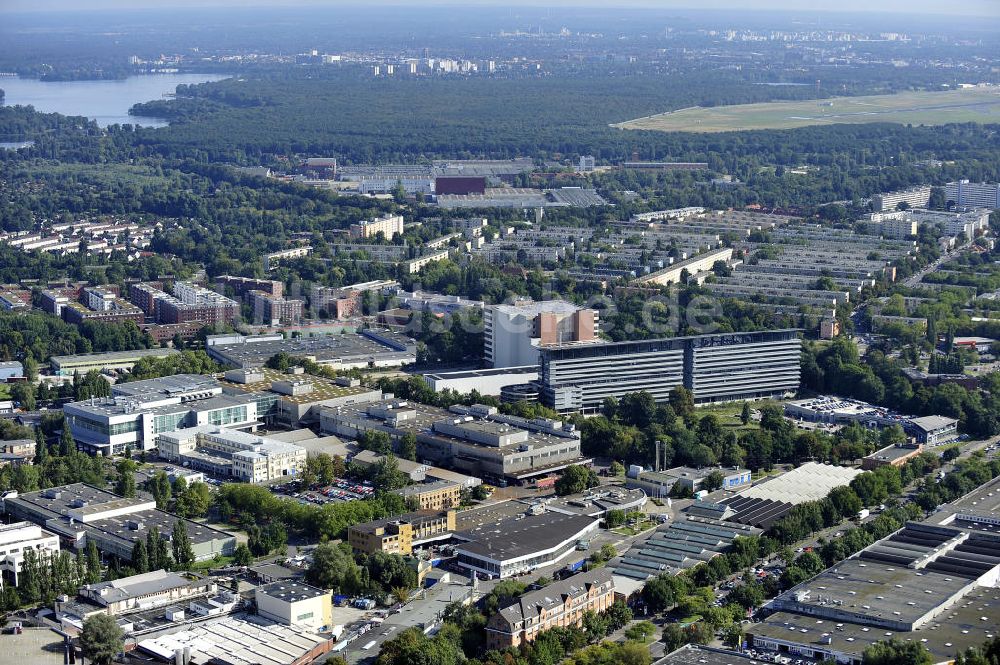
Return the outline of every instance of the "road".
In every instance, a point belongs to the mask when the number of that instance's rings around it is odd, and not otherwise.
[[[941,264],[954,258],[964,249],[970,244],[969,243],[958,246],[950,252],[944,254],[936,260],[908,278],[903,281],[903,285],[910,288],[915,287],[922,281],[923,277],[939,268]]]

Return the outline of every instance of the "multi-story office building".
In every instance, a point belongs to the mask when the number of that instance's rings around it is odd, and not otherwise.
[[[609,609],[614,602],[615,588],[612,573],[607,567],[578,574],[540,589],[523,594],[516,602],[500,610],[489,618],[486,626],[487,648],[499,650],[517,647],[524,643],[534,641],[540,633],[556,627],[581,626],[586,612],[601,613]]]
[[[642,391],[648,392],[659,402],[666,401],[672,388],[682,386],[692,391],[697,402],[705,403],[771,397],[799,389],[801,343],[796,329],[745,333],[733,333],[588,345],[559,345],[541,348],[540,397],[544,404],[561,412],[578,411],[597,411],[607,397],[621,398],[625,394]]]
[[[485,359],[494,367],[516,367],[539,364],[539,348],[561,344],[584,344],[596,342],[598,329],[598,315],[595,310],[583,309],[567,301],[555,300],[538,302],[523,301],[508,305],[491,305],[484,310],[484,347]]]
[[[979,207],[991,209],[1000,208],[1000,183],[971,183],[968,179],[948,183],[946,187],[946,199],[961,207]]]
[[[105,456],[121,454],[128,448],[135,451],[149,450],[155,446],[157,435],[183,427],[207,424],[246,429],[256,428],[261,410],[273,407],[278,395],[223,395],[223,386],[211,377],[181,374],[173,376],[114,385],[110,398],[97,398],[66,404],[63,408],[66,421],[78,446],[88,452]]]
[[[900,203],[905,203],[911,208],[927,208],[930,198],[931,188],[928,184],[927,186],[917,186],[902,190],[880,194],[873,197],[872,202],[873,209],[877,212],[883,212],[897,210]]]
[[[162,538],[169,539],[177,522],[183,521],[197,561],[213,559],[216,555],[231,555],[236,545],[236,539],[232,535],[157,509],[152,498],[125,498],[82,482],[19,495],[7,495],[0,503],[0,509],[14,519],[32,522],[59,536],[63,542],[78,550],[84,548],[92,539],[101,552],[129,562],[136,543],[147,538],[148,533],[155,528]]]
[[[286,299],[281,296],[274,296],[262,291],[251,291],[247,294],[252,303],[254,320],[256,324],[275,326],[283,323],[288,324],[297,324],[302,320],[304,302],[296,299]]]
[[[0,526],[0,588],[7,584],[18,585],[25,552],[33,550],[40,555],[46,554],[51,555],[58,554],[60,549],[59,537],[55,534],[45,530],[40,526],[24,521]]]
[[[454,510],[444,511],[421,511],[351,526],[348,530],[348,542],[355,551],[370,554],[381,552],[392,554],[407,555],[411,554],[415,546],[450,538],[456,530],[456,514]]]
[[[377,219],[363,221],[357,224],[352,224],[350,230],[351,237],[357,239],[366,239],[375,238],[380,232],[386,240],[392,240],[395,236],[403,234],[404,223],[402,215],[388,215]]]
[[[289,443],[215,425],[202,425],[159,434],[157,440],[157,446],[160,457],[190,468],[251,483],[260,483],[298,474],[305,468],[307,453],[305,448]]]
[[[592,460],[582,457],[579,433],[570,425],[544,419],[529,420],[500,414],[492,407],[477,405],[471,407],[453,406],[449,411],[401,400],[386,400],[367,404],[321,409],[321,430],[343,436],[358,437],[367,431],[382,431],[396,441],[408,432],[416,436],[418,457],[431,463],[449,466],[462,472],[499,483],[526,481],[558,471],[571,464],[586,464]]]

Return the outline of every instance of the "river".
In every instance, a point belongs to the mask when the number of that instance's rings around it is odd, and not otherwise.
[[[96,121],[101,126],[129,123],[146,127],[160,127],[168,124],[164,119],[130,116],[127,111],[135,104],[161,99],[166,93],[173,93],[178,84],[194,84],[228,78],[223,75],[199,74],[151,74],[134,76],[121,80],[55,81],[51,82],[16,77],[0,78],[0,87],[5,93],[4,105],[30,105],[40,112],[55,112],[67,115],[85,116]]]

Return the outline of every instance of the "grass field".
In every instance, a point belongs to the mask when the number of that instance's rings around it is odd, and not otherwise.
[[[23,168],[23,173],[36,177],[43,177],[47,175],[73,176],[87,182],[105,184],[113,184],[117,183],[143,185],[153,185],[166,183],[167,179],[160,175],[151,167],[109,163],[105,164],[47,164],[29,165]]]
[[[789,101],[714,107],[694,107],[613,124],[616,128],[705,133],[762,129],[789,129],[817,125],[887,122],[918,125],[936,125],[967,122],[1000,123],[1000,86],[933,92],[910,92],[885,95],[833,98],[821,100]]]

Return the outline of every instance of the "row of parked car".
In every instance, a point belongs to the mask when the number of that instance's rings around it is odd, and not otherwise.
[[[367,498],[374,496],[374,489],[368,481],[360,483],[338,478],[329,485],[313,485],[304,489],[298,482],[274,487],[274,491],[286,495],[305,503],[325,504],[323,503],[350,501]]]

